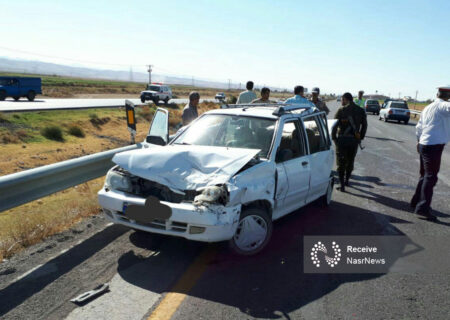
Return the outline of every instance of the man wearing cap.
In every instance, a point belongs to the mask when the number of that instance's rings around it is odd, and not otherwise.
[[[284,102],[287,104],[300,104],[305,106],[306,107],[315,107],[315,105],[310,101],[304,97],[304,87],[300,85],[299,85],[294,88],[294,97],[289,98]]]
[[[363,97],[364,91],[362,90],[361,89],[358,93],[358,98],[354,100],[354,103],[359,106],[365,110],[365,99]]]
[[[252,81],[248,81],[246,84],[246,88],[247,90],[240,93],[236,103],[239,104],[248,104],[252,102],[254,100],[258,98],[253,90],[254,84]]]
[[[320,111],[324,111],[328,115],[330,111],[326,104],[323,100],[319,99],[320,90],[318,87],[314,87],[312,90],[312,96],[311,101]]]
[[[431,204],[433,193],[433,189],[437,182],[440,168],[441,158],[445,146],[450,140],[450,102],[448,101],[450,97],[450,87],[440,87],[438,90],[437,99],[423,110],[416,126],[417,146],[417,150],[420,156],[420,176],[415,193],[411,200],[410,204],[416,214],[424,216],[431,221],[435,221],[438,219],[432,213]]]

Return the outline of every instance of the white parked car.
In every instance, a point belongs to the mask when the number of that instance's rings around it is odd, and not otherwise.
[[[215,95],[215,99],[220,101],[225,100],[226,97],[224,92],[219,92]]]
[[[157,106],[159,102],[159,101],[163,101],[166,105],[172,97],[172,92],[170,87],[166,85],[163,85],[159,83],[151,83],[153,84],[148,84],[146,90],[142,91],[140,95],[141,102],[145,104],[145,101],[149,100],[153,101]]]
[[[260,252],[269,241],[272,231],[272,222],[318,199],[325,205],[330,205],[333,188],[332,169],[334,158],[325,112],[316,112],[293,105],[255,106],[241,106],[234,108],[213,110],[205,113],[180,132],[169,143],[168,132],[168,111],[158,107],[143,148],[116,154],[113,160],[117,165],[108,172],[104,186],[98,193],[98,200],[107,216],[114,222],[131,228],[149,232],[183,237],[188,239],[209,242],[229,240],[232,248],[238,253],[248,255]]]
[[[399,124],[402,120],[406,124],[408,124],[410,117],[410,112],[407,103],[404,101],[388,101],[385,105],[384,103],[380,111],[379,116],[379,120],[384,120],[386,123],[390,120],[396,120]]]

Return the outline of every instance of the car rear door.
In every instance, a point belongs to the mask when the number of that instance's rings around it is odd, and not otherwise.
[[[309,156],[306,151],[304,132],[301,123],[298,119],[287,119],[282,124],[282,128],[279,130],[280,134],[280,140],[276,158],[277,166],[277,174],[278,178],[277,182],[276,201],[276,209],[274,213],[274,220],[303,206],[305,203],[309,188],[310,178],[310,165]],[[292,154],[292,156],[284,159],[279,156],[283,153]]]
[[[327,190],[330,179],[332,164],[333,166],[334,156],[331,146],[331,142],[326,117],[324,113],[321,113],[301,118],[305,129],[309,153],[310,171],[310,185],[307,197],[306,198],[306,203],[311,202],[323,195]]]
[[[158,145],[166,145],[169,141],[169,127],[168,122],[169,112],[165,109],[161,108],[157,108],[151,123],[150,128],[145,141],[145,146]]]

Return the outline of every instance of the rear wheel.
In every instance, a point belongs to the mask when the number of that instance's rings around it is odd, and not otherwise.
[[[154,104],[158,106],[159,104],[159,100],[160,99],[156,98],[154,99],[153,100]]]
[[[272,232],[272,221],[266,211],[260,208],[254,207],[253,208],[249,208],[242,211],[238,226],[234,236],[230,241],[230,246],[235,253],[242,255],[252,255],[258,253],[266,246],[270,239]]]
[[[36,95],[34,91],[29,91],[27,95],[27,99],[30,101],[34,101]]]
[[[403,122],[405,123],[403,124],[407,125],[409,122],[409,120],[407,120]]]
[[[334,178],[331,178],[326,192],[320,199],[319,197],[319,204],[324,207],[328,207],[330,205],[332,197],[332,194],[334,186]]]
[[[164,103],[167,105],[169,101],[169,100],[168,96],[165,100],[164,98]]]
[[[6,98],[6,92],[4,91],[0,91],[0,101],[4,101]]]
[[[12,98],[15,99],[13,100],[17,101],[21,98],[17,96]]]

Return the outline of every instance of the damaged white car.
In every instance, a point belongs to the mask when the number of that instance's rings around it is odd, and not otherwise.
[[[168,112],[160,108],[156,111],[144,148],[116,154],[113,160],[117,165],[108,172],[104,188],[98,192],[99,202],[106,214],[113,222],[143,231],[183,237],[188,239],[209,242],[229,240],[232,248],[238,253],[248,255],[256,253],[263,249],[271,237],[273,221],[309,203],[318,199],[325,205],[330,204],[333,187],[332,168],[334,157],[325,113],[292,105],[240,106],[233,108],[212,110],[202,115],[169,142],[168,127]]]

